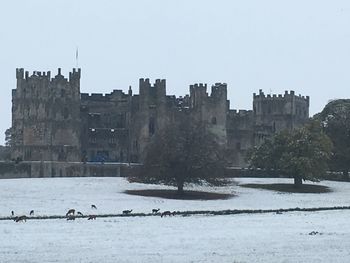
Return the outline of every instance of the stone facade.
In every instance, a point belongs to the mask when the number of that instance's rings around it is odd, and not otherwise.
[[[209,129],[216,134],[221,144],[228,146],[233,166],[245,166],[244,157],[247,150],[272,134],[285,129],[291,130],[304,124],[309,117],[309,97],[296,96],[293,91],[287,92],[283,95],[266,95],[260,90],[259,94],[253,94],[253,110],[230,110],[230,104],[227,98],[227,85],[223,83],[217,83],[211,87],[209,96],[206,84],[196,84],[190,86],[190,94],[183,97],[170,96],[166,94],[166,80],[157,80],[152,85],[149,79],[139,79],[139,94],[134,96],[130,86],[127,94],[120,90],[114,90],[109,94],[88,94],[80,92],[80,69],[73,69],[68,79],[61,75],[60,69],[55,77],[51,78],[51,72],[35,72],[31,75],[22,69],[16,69],[17,86],[12,93],[12,129],[12,158],[28,161],[89,162],[142,162],[143,153],[145,148],[155,134],[164,127],[185,115],[190,115],[193,120],[207,123]]]

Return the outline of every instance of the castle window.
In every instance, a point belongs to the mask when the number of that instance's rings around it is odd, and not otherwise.
[[[236,148],[237,150],[241,150],[241,143],[239,142],[236,143]]]
[[[215,125],[217,124],[217,121],[216,117],[212,117],[211,122],[214,126]]]
[[[61,149],[58,154],[58,161],[65,161],[66,159],[65,153],[63,149]]]
[[[61,89],[61,98],[65,97],[65,90],[63,89]]]
[[[110,139],[109,137],[109,143],[112,144],[116,144],[116,138],[115,137],[111,137]]]
[[[97,138],[94,136],[90,137],[89,136],[89,140],[90,144],[95,144],[97,142]]]
[[[133,146],[134,146],[134,150],[138,151],[139,149],[139,145],[138,140],[135,140]]]
[[[151,117],[149,121],[149,134],[150,136],[154,135],[155,131],[155,121],[153,117]]]
[[[25,154],[25,160],[27,160],[31,158],[31,150],[26,150],[24,156]]]

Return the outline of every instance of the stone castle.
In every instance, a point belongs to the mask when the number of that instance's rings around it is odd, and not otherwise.
[[[68,78],[63,77],[59,68],[56,76],[51,77],[51,72],[40,72],[36,71],[30,74],[22,68],[16,70],[17,86],[12,92],[12,158],[27,161],[86,162],[142,162],[143,151],[152,138],[157,132],[182,114],[189,114],[197,121],[205,122],[218,137],[221,143],[227,145],[230,153],[231,165],[245,167],[244,155],[248,149],[258,144],[265,138],[276,132],[287,129],[291,130],[304,124],[309,119],[309,97],[295,95],[294,91],[286,92],[282,95],[266,95],[260,90],[258,94],[253,94],[253,110],[231,110],[227,95],[227,85],[223,83],[214,83],[209,96],[206,84],[196,84],[190,86],[190,94],[180,97],[166,94],[166,81],[157,79],[152,85],[149,79],[139,79],[139,95],[134,95],[130,86],[127,94],[120,90],[114,90],[109,94],[88,94],[80,92],[80,85],[81,69],[73,69]]]

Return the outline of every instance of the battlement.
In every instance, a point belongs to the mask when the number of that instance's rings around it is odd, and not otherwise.
[[[165,86],[166,84],[166,80],[164,79],[156,79],[154,86]]]
[[[150,82],[149,78],[143,79],[145,78],[140,78],[139,81],[140,88],[142,86],[150,86]]]
[[[54,77],[56,78],[51,78],[51,71],[43,72],[45,71],[33,71],[31,75],[30,76],[29,71],[24,71],[24,69],[22,68],[17,68],[16,71],[16,76],[17,80],[27,80],[25,81],[34,80],[46,80],[51,81],[59,79],[65,79],[64,77],[61,73],[61,68],[58,68],[58,74]],[[69,73],[69,82],[73,81],[74,80],[80,80],[81,73],[81,69],[76,69],[74,68],[72,72]]]
[[[307,119],[309,115],[309,96],[295,95],[295,91],[285,91],[284,95],[280,94],[276,95],[276,94],[270,95],[272,94],[265,95],[261,88],[258,95],[254,93],[253,96],[253,108],[255,116],[270,116],[272,119],[272,116],[281,116],[285,115],[292,116],[297,116],[302,119]]]
[[[195,83],[197,84],[190,85],[190,89],[201,89],[206,91],[207,89],[207,84],[199,83]]]
[[[195,83],[197,84],[190,85],[190,96],[191,98],[196,100],[202,98],[203,100],[203,98],[208,96],[207,91],[207,84],[199,83]]]
[[[90,101],[111,101],[114,97],[118,97],[126,99],[129,95],[124,93],[122,90],[114,90],[110,93],[90,93],[92,94],[86,93],[81,93],[81,100]]]
[[[151,86],[150,80],[149,78],[143,79],[145,78],[140,78],[139,81],[139,86],[140,88],[149,87],[149,88],[152,87],[165,87],[166,85],[166,80],[164,79],[156,79],[154,84],[152,85]]]
[[[259,91],[259,94],[253,93],[253,96],[254,100],[259,99],[263,100],[268,99],[289,99],[293,97],[297,99],[308,101],[309,101],[309,96],[295,95],[295,91],[291,90],[292,91],[284,91],[286,92],[282,95],[283,94],[269,94],[265,95],[261,88]]]
[[[222,83],[218,82],[220,83],[214,83],[216,84],[212,85],[212,89],[217,88],[217,89],[222,88],[223,89],[227,89],[227,83]]]
[[[76,80],[80,80],[81,76],[81,70],[79,67],[77,70],[74,68],[73,67],[73,72],[70,72],[69,75],[69,81]]]
[[[29,75],[29,71],[25,71],[25,73],[23,68],[17,68],[16,71],[16,76],[17,80],[21,80],[38,79],[43,79],[50,80],[51,76],[51,72],[49,71],[45,72],[37,71],[33,71],[32,75]]]
[[[139,79],[139,93],[143,102],[145,97],[145,99],[149,97],[161,99],[165,99],[166,95],[166,80],[164,79],[156,79],[154,84],[152,86],[149,79],[149,78],[143,79],[144,78]]]
[[[222,96],[225,100],[227,97],[227,84],[225,83],[215,83],[215,85],[212,85],[211,90],[211,97],[216,98],[222,98]]]

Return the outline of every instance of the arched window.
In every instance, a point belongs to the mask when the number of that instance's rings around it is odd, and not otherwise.
[[[154,117],[151,117],[149,120],[149,134],[150,136],[154,135],[155,131],[155,122]]]
[[[217,121],[216,117],[212,117],[211,122],[214,126],[215,125],[217,124]]]

